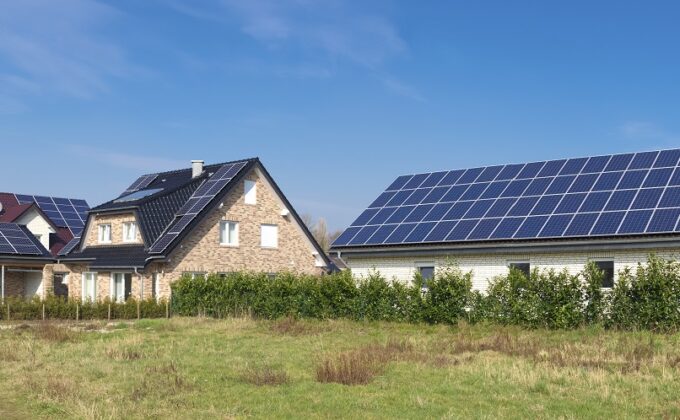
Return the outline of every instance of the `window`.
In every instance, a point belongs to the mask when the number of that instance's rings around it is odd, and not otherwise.
[[[135,242],[137,239],[137,226],[135,222],[124,222],[123,225],[123,242]]]
[[[58,273],[54,273],[53,278],[53,292],[55,296],[61,297],[68,298],[68,274]]]
[[[184,276],[188,276],[193,280],[195,280],[197,278],[205,277],[206,272],[183,272],[182,275]]]
[[[434,278],[435,269],[434,266],[428,265],[423,265],[418,267],[418,271],[423,281],[422,287],[427,288],[428,281]]]
[[[131,293],[132,273],[113,273],[111,284],[111,300],[119,302],[123,302],[129,298]]]
[[[154,300],[158,300],[159,296],[159,286],[160,274],[158,273],[153,273],[152,277],[151,292],[152,297]]]
[[[256,181],[246,180],[244,182],[244,189],[245,203],[253,205],[257,203],[256,192]]]
[[[238,246],[238,223],[230,221],[220,221],[220,244],[228,246]]]
[[[278,226],[274,225],[262,224],[261,227],[261,246],[265,248],[278,248]]]
[[[602,284],[602,288],[612,288],[614,285],[614,261],[594,261],[597,267],[604,272]]]
[[[86,272],[82,274],[82,302],[90,301],[94,301],[96,298],[96,288],[97,272]]]
[[[527,261],[523,261],[525,262],[511,262],[508,264],[508,268],[517,270],[521,272],[528,278],[530,277],[531,267],[529,262]]]
[[[109,224],[102,224],[98,226],[98,233],[99,243],[111,243],[111,225]]]

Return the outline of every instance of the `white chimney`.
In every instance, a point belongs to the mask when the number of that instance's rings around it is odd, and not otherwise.
[[[202,160],[193,160],[191,161],[192,167],[192,178],[196,178],[202,174],[203,170],[204,161]]]

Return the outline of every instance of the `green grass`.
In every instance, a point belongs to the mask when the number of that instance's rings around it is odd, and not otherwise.
[[[573,331],[529,331],[513,328],[462,325],[455,327],[339,321],[256,321],[248,319],[171,319],[107,325],[103,323],[57,324],[16,324],[0,330],[0,418],[70,417],[79,418],[226,418],[235,417],[328,418],[587,417],[680,417],[680,335],[654,335],[647,333],[618,333],[592,329]],[[366,385],[344,385],[333,382],[333,369],[348,360],[352,363],[343,374],[369,376]],[[327,364],[331,370],[319,369]]]

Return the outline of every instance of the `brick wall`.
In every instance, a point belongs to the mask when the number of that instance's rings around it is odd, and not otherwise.
[[[142,239],[138,228],[137,230],[135,242],[123,242],[123,223],[128,222],[137,222],[133,213],[128,213],[126,214],[117,214],[113,215],[97,214],[90,216],[91,218],[89,230],[87,233],[85,244],[87,246],[99,246],[126,245],[133,243],[142,244]],[[111,243],[105,244],[100,244],[98,236],[98,226],[102,224],[111,224]]]
[[[532,268],[561,270],[565,268],[572,274],[580,273],[589,260],[613,260],[615,265],[615,282],[618,276],[616,272],[626,267],[634,267],[639,263],[645,263],[650,252],[646,250],[626,250],[624,251],[597,252],[551,253],[540,253],[521,255],[479,255],[442,257],[380,258],[356,258],[346,257],[345,260],[356,277],[365,277],[373,270],[377,270],[386,278],[404,282],[410,282],[416,272],[419,265],[434,263],[434,267],[441,267],[450,262],[456,262],[464,272],[473,271],[473,289],[485,291],[489,281],[497,276],[508,274],[508,263],[518,261],[529,261]],[[656,255],[669,259],[680,260],[680,253],[674,249],[661,249],[653,251]]]

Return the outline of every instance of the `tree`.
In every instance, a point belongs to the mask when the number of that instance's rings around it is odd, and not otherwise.
[[[320,218],[315,222],[312,216],[308,214],[304,214],[300,217],[310,231],[317,242],[325,252],[328,252],[333,241],[343,232],[339,230],[329,232],[327,224],[324,218]]]

